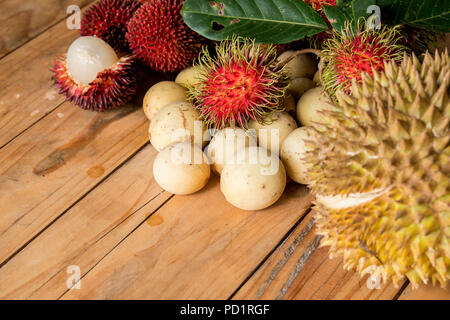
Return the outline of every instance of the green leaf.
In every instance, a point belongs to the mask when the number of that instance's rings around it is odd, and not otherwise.
[[[353,0],[352,3],[353,18],[357,20],[361,17],[365,17],[366,18],[372,14],[368,12],[367,12],[369,7],[375,5],[376,5],[376,0]]]
[[[426,29],[432,31],[450,33],[450,0],[378,0],[378,4],[382,10],[382,19],[386,21],[390,24],[407,24],[419,28]]]
[[[353,14],[350,2],[342,2],[338,2],[336,6],[324,6],[323,9],[325,14],[327,18],[330,22],[333,28],[340,31],[344,28],[346,21],[351,21],[353,18]]]
[[[371,6],[376,4],[376,0],[342,0],[337,2],[336,6],[325,6],[323,7],[325,14],[330,22],[333,28],[341,32],[345,26],[346,22],[351,23],[351,28],[355,31],[357,27],[357,22],[361,17],[367,18],[372,14],[367,12],[367,9]]]
[[[185,22],[189,27],[206,38],[214,40],[223,40],[235,34],[247,37],[255,38],[257,42],[281,44],[286,43],[316,34],[328,28],[322,17],[303,1],[295,0],[227,0],[218,1],[200,0],[186,0],[183,6],[182,15]]]

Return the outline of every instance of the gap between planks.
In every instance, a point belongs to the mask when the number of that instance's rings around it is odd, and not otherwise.
[[[125,161],[120,164],[109,173],[102,178],[83,195],[47,225],[40,231],[29,240],[10,256],[3,261],[0,265],[0,269],[19,253],[21,251],[50,227],[64,215],[81,201],[87,196],[95,189],[101,184],[123,167],[126,163],[147,146],[149,145],[149,143],[145,144],[134,153],[129,156]]]
[[[371,289],[367,286],[367,277],[361,279],[355,271],[345,271],[342,266],[342,259],[328,259],[328,248],[317,248],[321,237],[316,235],[313,211],[302,221],[288,237],[243,286],[234,294],[233,299],[260,299],[264,300],[273,299],[393,299],[398,291],[390,282]]]
[[[188,196],[175,196],[150,217],[146,222],[150,222],[154,217],[163,222],[154,226],[148,223],[143,223],[91,270],[82,280],[82,290],[72,290],[63,295],[63,299],[226,299],[236,290],[261,261],[267,256],[305,212],[309,208],[311,198],[304,187],[290,184],[279,202],[272,207],[258,212],[246,212],[231,206],[220,193],[217,177],[213,177],[205,189],[196,194]],[[214,211],[209,205],[214,202]]]
[[[309,215],[311,211],[311,207],[309,207],[307,211],[305,213],[285,235],[280,241],[264,258],[247,277],[236,289],[228,298],[228,300],[232,300],[233,298],[237,293],[255,274],[266,262],[287,240],[303,220]]]

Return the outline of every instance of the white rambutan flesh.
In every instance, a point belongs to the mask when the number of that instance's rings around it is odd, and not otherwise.
[[[81,84],[87,85],[97,78],[98,73],[110,68],[120,60],[111,46],[101,39],[94,36],[87,36],[85,37],[80,37],[72,43],[68,50],[66,60],[67,68],[71,75],[72,79]]]

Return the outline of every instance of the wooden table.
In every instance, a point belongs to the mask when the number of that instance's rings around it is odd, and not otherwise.
[[[142,93],[131,103],[114,112],[98,113],[84,111],[67,102],[52,89],[50,70],[55,56],[64,52],[78,35],[78,30],[68,30],[65,19],[67,5],[77,4],[85,8],[91,0],[23,0],[19,7],[16,0],[0,0],[0,298],[5,299],[361,299],[411,299],[416,298],[449,299],[449,290],[427,287],[412,292],[407,281],[398,289],[389,283],[370,290],[366,279],[343,269],[341,259],[328,259],[327,248],[319,248],[320,238],[316,236],[313,216],[309,212],[312,198],[305,187],[290,183],[283,198],[271,208],[258,212],[244,212],[229,205],[220,192],[216,176],[203,191],[189,196],[175,196],[162,190],[153,180],[152,163],[157,153],[148,140],[148,122],[141,109]],[[142,91],[161,78],[173,78],[173,75],[158,75],[147,71],[145,76],[148,80]],[[73,281],[79,270],[81,282]]]

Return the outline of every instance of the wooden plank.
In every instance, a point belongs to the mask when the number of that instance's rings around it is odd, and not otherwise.
[[[412,285],[408,285],[408,286],[402,293],[399,297],[399,300],[450,300],[450,286],[447,286],[447,288],[442,288],[438,286],[434,286],[430,285],[422,286],[417,289],[412,289]]]
[[[257,212],[246,212],[233,207],[226,202],[219,189],[219,180],[216,176],[209,183],[206,188],[196,194],[187,196],[175,196],[126,239],[81,280],[81,290],[69,290],[63,299],[190,299],[224,299],[229,297],[233,292],[277,244],[309,207],[311,199],[305,187],[290,184],[279,202],[270,208]]]
[[[128,159],[148,142],[148,121],[141,110],[130,104],[112,112],[98,113],[81,110],[69,103],[64,103],[37,124],[0,150],[0,217],[0,262],[8,258],[48,225],[116,168]]]
[[[375,286],[371,282],[367,282],[367,277],[362,279],[353,271],[345,271],[342,267],[342,259],[328,259],[328,248],[318,248],[321,238],[315,234],[314,218],[310,213],[305,220],[298,226],[286,240],[245,284],[232,299],[392,299],[398,291],[392,284]]]
[[[153,179],[152,163],[157,153],[154,148],[149,145],[68,211],[65,215],[42,233],[22,251],[0,269],[0,299],[56,299],[67,290],[66,282],[68,277],[67,270],[68,266],[75,265],[79,267],[83,274],[89,270],[144,220],[148,215],[169,198],[170,194],[162,190]],[[144,206],[146,210],[138,210]]]
[[[78,30],[67,30],[65,22],[61,22],[25,45],[12,54],[0,60],[0,148],[26,129],[41,119],[64,101],[64,97],[60,96],[52,87],[51,74],[50,70],[53,65],[55,57],[65,52],[73,40],[77,38],[79,34]]]
[[[47,0],[43,1],[29,0],[21,0],[19,5],[17,0],[2,0],[0,3],[0,58],[4,56],[15,49],[66,17],[66,13],[68,5],[76,5],[82,8],[94,0]]]

